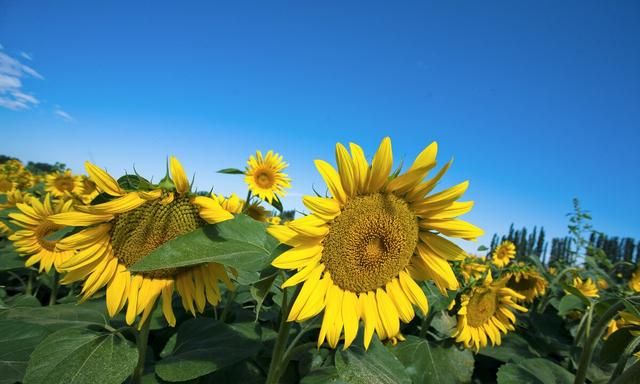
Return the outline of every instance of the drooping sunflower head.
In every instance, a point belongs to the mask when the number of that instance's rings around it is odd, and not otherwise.
[[[64,172],[56,172],[46,176],[46,191],[50,193],[55,197],[61,197],[73,195],[81,195],[83,190],[83,183],[81,177],[72,175],[71,171],[68,170]]]
[[[544,277],[532,267],[526,266],[506,273],[504,277],[506,281],[506,287],[510,288],[524,297],[523,301],[530,303],[536,298],[544,295],[548,286],[548,283]]]
[[[595,298],[599,297],[597,285],[589,278],[585,279],[587,280],[582,280],[582,278],[578,276],[573,278],[572,286],[579,290],[585,297],[591,297]]]
[[[512,242],[508,241],[503,241],[494,251],[492,254],[492,263],[498,267],[502,268],[509,264],[511,260],[515,257],[516,251],[516,247]]]
[[[509,288],[504,287],[503,282],[494,282],[488,277],[483,284],[475,286],[467,293],[461,295],[459,308],[457,312],[457,326],[453,336],[467,348],[478,350],[489,345],[501,345],[501,334],[505,334],[509,331],[515,330],[514,324],[516,323],[515,311],[527,312],[527,309],[517,304],[516,300],[524,300],[523,296]]]
[[[424,179],[435,166],[437,146],[434,142],[420,153],[410,168],[404,174],[391,174],[393,159],[390,138],[384,138],[370,165],[359,145],[350,143],[350,153],[341,143],[336,146],[337,170],[327,162],[317,159],[315,163],[331,194],[327,197],[306,196],[302,199],[310,214],[282,225],[271,225],[268,230],[276,239],[293,247],[271,262],[280,269],[297,269],[296,273],[284,283],[283,287],[303,284],[290,313],[288,321],[304,321],[325,310],[318,343],[322,344],[325,338],[332,347],[336,347],[344,330],[345,348],[351,344],[356,336],[360,319],[364,324],[364,343],[367,348],[375,331],[381,339],[393,339],[399,335],[399,321],[407,323],[415,316],[414,305],[426,314],[428,307],[426,296],[415,280],[433,280],[441,290],[457,289],[459,284],[448,261],[462,259],[466,252],[443,236],[474,239],[482,234],[482,230],[456,218],[472,209],[473,202],[457,202],[467,188],[467,181],[438,193],[431,193],[450,165],[446,164],[432,179]]]
[[[148,190],[125,190],[107,172],[88,162],[86,167],[91,179],[100,191],[112,197],[109,201],[100,204],[77,207],[79,212],[62,213],[53,216],[52,220],[58,224],[86,228],[58,242],[57,248],[61,250],[73,250],[76,254],[61,265],[61,270],[67,272],[62,283],[84,280],[82,291],[83,299],[87,299],[106,285],[107,310],[110,316],[115,316],[127,303],[126,320],[131,325],[138,315],[142,314],[141,323],[146,319],[155,305],[157,299],[161,294],[163,312],[169,324],[174,325],[176,320],[171,305],[172,294],[176,288],[182,299],[183,306],[192,313],[203,312],[207,301],[214,306],[221,299],[218,281],[222,281],[231,290],[233,286],[224,267],[216,262],[188,267],[156,270],[147,272],[131,272],[130,267],[170,240],[194,230],[208,223],[216,223],[230,219],[234,216],[222,207],[217,199],[206,196],[196,196],[190,192],[190,186],[186,174],[177,159],[170,157],[169,174],[159,184]]]
[[[282,171],[289,166],[283,160],[282,156],[269,150],[265,156],[262,155],[261,151],[257,151],[255,155],[251,155],[249,159],[245,174],[245,180],[251,193],[266,201],[271,202],[277,198],[285,195],[285,188],[291,188],[289,176]]]
[[[27,267],[38,264],[39,270],[49,272],[53,266],[56,270],[60,270],[60,266],[72,256],[73,252],[56,249],[57,240],[51,239],[52,235],[65,227],[50,220],[53,215],[60,213],[73,212],[72,200],[52,202],[51,195],[47,194],[42,202],[36,198],[31,198],[25,202],[17,203],[16,208],[20,211],[8,214],[13,223],[22,228],[13,233],[9,238],[13,243],[17,252],[23,256],[28,257],[25,263]]]
[[[629,288],[635,292],[640,292],[640,267],[638,267],[633,273],[628,283]]]

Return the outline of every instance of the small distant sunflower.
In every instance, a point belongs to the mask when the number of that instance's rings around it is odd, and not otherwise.
[[[86,175],[81,176],[82,184],[82,191],[80,195],[82,202],[86,204],[90,204],[100,193],[98,189],[96,184]]]
[[[272,217],[268,217],[266,220],[269,224],[276,225],[282,224],[281,223],[281,217],[277,216],[270,216]]]
[[[431,179],[423,181],[429,171],[435,167],[437,144],[433,143],[423,150],[405,174],[391,176],[393,158],[390,138],[384,138],[370,165],[359,145],[350,143],[351,154],[340,142],[336,146],[337,170],[326,161],[316,160],[316,167],[328,186],[331,197],[304,196],[303,203],[312,213],[282,225],[271,225],[267,231],[281,242],[294,247],[273,260],[272,265],[282,269],[298,269],[296,273],[282,284],[283,288],[303,284],[288,316],[288,321],[305,321],[325,310],[317,345],[327,340],[332,349],[336,347],[344,331],[344,348],[348,347],[357,336],[360,319],[364,324],[364,345],[367,349],[375,331],[381,340],[400,338],[400,320],[407,323],[414,319],[414,305],[425,315],[429,309],[425,294],[415,280],[432,279],[441,290],[456,289],[460,286],[448,261],[463,259],[465,251],[441,235],[472,240],[483,234],[482,230],[456,217],[471,211],[474,202],[456,202],[468,188],[468,181],[435,194],[430,194],[449,166],[450,162]]]
[[[475,256],[471,256],[463,260],[460,266],[461,268],[461,274],[465,282],[469,282],[471,278],[478,279],[482,277],[487,270],[489,270],[489,266],[483,258]]]
[[[538,272],[532,268],[525,267],[524,269],[507,272],[504,278],[506,281],[506,287],[511,289],[523,296],[525,302],[530,303],[536,298],[545,295],[548,283],[544,277]]]
[[[267,220],[269,216],[269,212],[262,206],[261,206],[259,202],[255,202],[250,204],[247,208],[247,215],[253,218],[254,220],[262,222],[267,222]]]
[[[0,194],[10,194],[14,192],[16,189],[17,185],[18,184],[13,181],[7,176],[4,175],[0,175]]]
[[[605,279],[601,278],[599,278],[596,283],[598,288],[602,290],[605,290],[609,288],[609,284],[608,283]]]
[[[72,175],[71,170],[60,173],[60,172],[53,173],[46,176],[46,191],[50,193],[55,197],[61,197],[68,196],[68,194],[82,194],[83,183],[81,177]]]
[[[27,192],[23,192],[17,189],[12,192],[6,195],[6,202],[0,204],[0,209],[3,209],[15,207],[19,203],[28,203],[34,196]]]
[[[640,292],[640,267],[638,267],[633,273],[631,278],[628,283],[629,288],[633,290],[635,292]]]
[[[575,276],[573,280],[572,286],[579,290],[585,297],[595,298],[599,297],[598,293],[598,289],[595,283],[589,278],[583,281],[579,276]]]
[[[493,264],[500,268],[502,268],[509,264],[511,260],[515,257],[516,251],[516,247],[512,242],[508,241],[503,241],[494,251],[492,254],[492,259]]]
[[[61,282],[66,283],[84,280],[82,291],[83,300],[92,296],[101,288],[106,286],[106,302],[109,315],[114,317],[127,303],[126,322],[131,325],[138,315],[142,314],[141,325],[153,309],[158,297],[162,294],[162,307],[164,315],[170,325],[174,326],[176,321],[171,304],[174,287],[181,296],[183,306],[193,314],[204,312],[206,301],[215,306],[220,300],[218,281],[222,281],[229,289],[234,289],[223,265],[214,263],[178,268],[145,272],[132,272],[129,268],[166,242],[196,229],[208,223],[217,223],[233,218],[232,214],[224,210],[215,198],[191,195],[189,182],[182,167],[176,158],[171,157],[169,166],[171,179],[167,178],[161,182],[162,187],[151,191],[124,191],[107,172],[88,162],[86,167],[92,181],[96,183],[99,190],[115,198],[105,203],[76,208],[81,212],[60,213],[50,218],[57,224],[87,228],[62,240],[57,245],[58,249],[76,251],[73,257],[61,265],[61,269],[67,273]]]
[[[516,321],[514,310],[527,313],[527,309],[517,304],[516,300],[524,300],[523,296],[509,288],[504,287],[502,282],[493,283],[489,275],[484,283],[471,289],[470,293],[462,294],[460,300],[460,307],[457,312],[457,328],[453,335],[457,342],[462,342],[466,348],[478,350],[487,346],[489,342],[493,345],[501,345],[501,333],[505,334],[516,329],[514,325]]]
[[[245,201],[239,198],[236,194],[233,194],[227,198],[222,195],[212,195],[220,204],[222,208],[231,213],[236,214],[242,213],[245,205]],[[267,210],[261,206],[259,202],[252,202],[246,209],[246,214],[250,217],[257,221],[267,222],[267,218],[268,214]]]
[[[49,272],[53,266],[56,270],[60,270],[60,266],[73,255],[73,251],[63,251],[56,249],[57,240],[48,239],[51,235],[64,228],[64,225],[54,223],[50,219],[54,214],[73,212],[72,200],[53,203],[50,194],[46,194],[42,203],[37,198],[32,198],[26,203],[17,203],[16,207],[21,211],[8,214],[13,223],[23,228],[17,231],[9,237],[18,253],[29,258],[25,262],[27,268],[39,262],[39,270]]]
[[[556,276],[557,274],[557,268],[555,267],[549,267],[548,270],[549,274],[553,276]]]
[[[255,156],[251,155],[248,161],[248,166],[245,173],[245,181],[248,185],[251,192],[258,197],[271,203],[274,200],[285,195],[285,188],[290,188],[290,180],[286,174],[282,172],[288,165],[279,154],[270,151],[263,157],[261,151],[257,151]]]

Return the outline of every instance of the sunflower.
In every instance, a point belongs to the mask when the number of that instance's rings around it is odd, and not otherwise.
[[[81,176],[82,184],[82,191],[79,196],[83,203],[90,204],[100,193],[96,185],[89,177],[83,175]]]
[[[239,198],[236,194],[232,194],[229,198],[219,195],[212,194],[212,197],[216,199],[221,204],[222,208],[231,213],[236,214],[242,213],[245,206],[245,201]],[[252,202],[246,209],[246,214],[250,217],[257,221],[268,222],[268,214],[267,210],[263,207],[259,205],[259,202]]]
[[[575,276],[573,280],[572,286],[577,289],[586,297],[592,297],[596,298],[599,297],[598,293],[598,289],[595,283],[589,278],[583,281],[579,276]]]
[[[481,278],[488,269],[489,271],[489,265],[487,265],[485,259],[481,257],[475,256],[471,256],[464,259],[461,263],[461,274],[465,282],[469,282],[472,278],[477,279]]]
[[[515,330],[514,325],[516,321],[514,310],[527,313],[527,309],[517,304],[517,300],[525,300],[523,296],[511,289],[504,286],[504,282],[493,283],[489,274],[483,284],[472,288],[470,292],[460,296],[460,307],[457,312],[457,327],[453,335],[457,342],[462,342],[466,348],[478,350],[487,346],[489,342],[493,345],[501,345],[501,333],[505,334],[509,331]]]
[[[16,190],[17,184],[8,177],[8,176],[4,175],[0,175],[0,194],[7,194],[7,195],[12,193]]]
[[[504,278],[506,282],[506,287],[511,289],[523,296],[525,302],[530,303],[536,298],[545,295],[548,284],[545,278],[537,271],[530,267],[525,267],[521,269],[512,271],[506,273]]]
[[[638,267],[633,273],[631,278],[628,283],[629,288],[633,290],[635,292],[640,292],[640,267]]]
[[[60,266],[73,255],[72,251],[56,249],[57,241],[49,238],[65,226],[54,223],[49,219],[55,214],[73,212],[72,200],[52,202],[51,195],[47,194],[42,202],[35,198],[31,198],[27,203],[17,203],[16,208],[21,212],[9,213],[13,223],[23,228],[12,234],[9,238],[13,243],[17,252],[24,256],[29,256],[24,265],[29,267],[39,262],[39,270],[49,272],[53,266],[56,270],[60,270]]]
[[[281,217],[277,216],[271,216],[266,219],[266,220],[269,224],[276,225],[277,225],[281,224],[282,220]]]
[[[50,193],[55,197],[63,197],[69,194],[82,194],[83,185],[82,178],[77,176],[72,175],[70,169],[62,173],[56,172],[46,176],[46,191]]]
[[[492,259],[493,264],[500,268],[502,268],[509,264],[511,260],[515,257],[516,251],[516,247],[512,242],[508,241],[503,241],[494,251],[492,254]]]
[[[76,250],[74,256],[62,265],[61,269],[68,273],[61,281],[66,284],[83,279],[82,300],[89,298],[106,285],[106,302],[109,315],[114,317],[127,303],[126,322],[131,325],[138,315],[142,314],[140,325],[144,322],[154,307],[158,297],[162,294],[162,309],[167,322],[173,326],[176,321],[171,305],[174,288],[180,293],[183,306],[193,314],[203,312],[206,301],[215,306],[220,300],[218,281],[222,281],[229,289],[234,289],[224,267],[216,262],[186,267],[156,270],[147,272],[132,272],[129,268],[166,242],[209,223],[217,223],[233,218],[232,214],[224,210],[215,198],[204,196],[192,196],[189,182],[182,167],[176,158],[171,157],[169,169],[171,174],[161,181],[161,187],[150,191],[124,191],[107,172],[88,162],[86,167],[91,179],[100,191],[112,196],[113,200],[104,203],[77,208],[80,212],[61,213],[50,218],[57,224],[87,228],[60,241],[57,246],[60,250]]]
[[[27,192],[23,192],[17,189],[12,192],[6,195],[6,201],[7,202],[0,204],[0,209],[13,208],[19,203],[28,203],[34,196]]]
[[[251,155],[248,161],[248,166],[245,173],[245,180],[251,193],[266,201],[271,202],[276,199],[285,195],[285,188],[290,188],[290,180],[286,174],[282,172],[288,165],[279,154],[270,151],[263,157],[261,151],[257,151],[255,156]]]
[[[556,276],[558,272],[556,267],[549,267],[548,270],[549,274],[553,276]]]
[[[596,282],[598,288],[604,290],[608,289],[609,288],[609,284],[608,283],[605,279],[601,278],[598,278]]]
[[[344,330],[344,348],[348,347],[356,337],[360,319],[364,324],[364,345],[367,349],[374,332],[382,339],[399,337],[399,319],[408,324],[414,316],[414,304],[425,315],[429,309],[425,294],[415,280],[432,279],[442,291],[458,288],[459,284],[448,261],[461,259],[466,255],[462,249],[441,235],[471,240],[483,234],[482,230],[456,217],[470,211],[474,202],[456,202],[468,187],[468,181],[438,193],[430,194],[448,168],[448,163],[433,179],[422,181],[434,166],[438,144],[434,143],[423,150],[405,174],[391,176],[393,158],[390,138],[384,138],[370,166],[360,146],[350,143],[351,155],[340,142],[336,147],[338,170],[323,160],[315,160],[316,167],[328,186],[331,197],[304,196],[303,203],[312,213],[282,225],[271,225],[267,231],[281,242],[294,247],[273,260],[272,265],[282,269],[298,269],[296,273],[282,284],[283,288],[303,284],[288,316],[289,321],[305,321],[325,310],[317,345],[326,339],[332,348],[336,347]]]

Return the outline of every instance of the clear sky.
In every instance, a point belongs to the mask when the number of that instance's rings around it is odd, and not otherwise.
[[[195,172],[197,186],[225,193],[245,191],[241,177],[216,174],[218,168],[243,167],[248,155],[256,149],[280,151],[289,163],[294,186],[284,206],[300,208],[300,196],[323,184],[312,165],[315,158],[333,159],[335,142],[357,141],[371,154],[385,134],[392,137],[396,159],[408,161],[433,140],[439,141],[441,163],[456,157],[442,188],[469,179],[472,183],[465,197],[476,201],[475,210],[465,217],[490,233],[504,232],[513,221],[516,226],[544,225],[550,235],[564,235],[572,197],[578,197],[593,214],[595,227],[612,235],[640,237],[640,209],[637,201],[640,179],[640,1],[504,1],[376,2],[328,1],[324,2],[274,1],[201,2],[123,1],[0,1],[0,153],[35,161],[64,162],[79,173],[86,158],[119,175],[135,166],[140,173],[162,178],[167,154],[178,155],[188,172]]]

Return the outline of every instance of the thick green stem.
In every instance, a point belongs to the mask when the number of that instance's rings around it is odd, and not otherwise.
[[[146,353],[148,344],[148,340],[150,328],[151,316],[148,316],[137,333],[136,337],[136,341],[138,352],[138,361],[137,365],[134,370],[132,378],[132,384],[140,384],[143,376],[146,358]]]
[[[29,272],[27,283],[25,291],[26,295],[32,295],[33,289],[34,272],[30,269]]]
[[[283,360],[283,355],[288,341],[290,328],[292,323],[287,321],[290,308],[287,299],[287,290],[286,287],[283,291],[283,296],[281,310],[282,308],[279,330],[272,356],[266,381],[265,384],[278,384],[281,374],[281,364]]]
[[[582,384],[586,381],[587,370],[591,362],[596,345],[602,336],[608,325],[611,319],[615,317],[620,309],[624,308],[624,302],[620,300],[609,308],[601,317],[597,323],[593,328],[592,331],[583,347],[583,350],[581,354],[577,372],[575,378],[574,384]]]
[[[425,338],[427,334],[428,329],[432,321],[435,316],[435,312],[434,311],[430,311],[424,318],[422,321],[420,332],[419,334],[420,338]]]
[[[250,202],[252,195],[251,191],[250,189],[247,193],[246,199],[244,205],[242,209],[242,212],[245,213],[247,212],[250,204]]]
[[[220,316],[220,320],[224,322],[226,322],[230,319],[228,319],[231,308],[233,304],[233,302],[237,294],[236,290],[232,290],[227,292],[226,298],[227,298],[225,305],[222,312]]]
[[[59,274],[54,269],[52,272],[52,284],[49,301],[49,305],[55,305],[56,303],[59,286]]]

